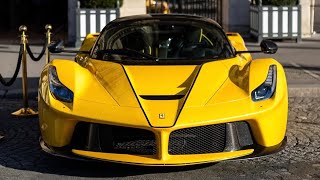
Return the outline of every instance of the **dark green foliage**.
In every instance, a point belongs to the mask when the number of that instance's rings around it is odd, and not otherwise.
[[[281,6],[286,6],[297,5],[299,2],[299,0],[258,0],[254,0],[256,5],[259,5],[259,1],[260,2],[262,1],[262,5],[266,5]]]
[[[123,0],[81,0],[80,1],[81,8],[116,8],[117,6],[117,1],[119,2],[119,7],[122,6]]]

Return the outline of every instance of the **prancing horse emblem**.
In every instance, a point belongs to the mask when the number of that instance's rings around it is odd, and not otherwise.
[[[164,113],[160,113],[159,115],[159,119],[165,119],[165,114]]]

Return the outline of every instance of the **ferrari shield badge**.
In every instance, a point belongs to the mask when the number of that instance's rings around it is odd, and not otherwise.
[[[159,119],[165,119],[165,114],[164,113],[160,113],[159,115]]]

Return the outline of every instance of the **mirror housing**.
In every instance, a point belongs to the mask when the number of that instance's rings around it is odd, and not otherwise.
[[[52,43],[48,45],[48,49],[50,53],[59,53],[63,52],[70,53],[75,53],[90,54],[90,51],[86,51],[72,50],[65,50],[64,44],[63,40],[59,40],[56,42]]]
[[[58,41],[50,44],[49,43],[48,50],[52,53],[59,53],[63,52],[64,48],[64,42],[61,40]]]
[[[278,48],[278,47],[273,41],[269,40],[262,40],[261,44],[260,42],[261,51],[266,54],[275,54],[277,52]]]

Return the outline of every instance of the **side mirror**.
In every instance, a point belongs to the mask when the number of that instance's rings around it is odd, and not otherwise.
[[[51,44],[48,46],[48,50],[52,53],[59,53],[63,52],[64,48],[64,42],[61,40],[60,40],[56,42]]]
[[[277,52],[278,48],[278,47],[273,41],[269,40],[262,40],[261,44],[260,42],[261,51],[265,53],[266,54],[275,54]]]

